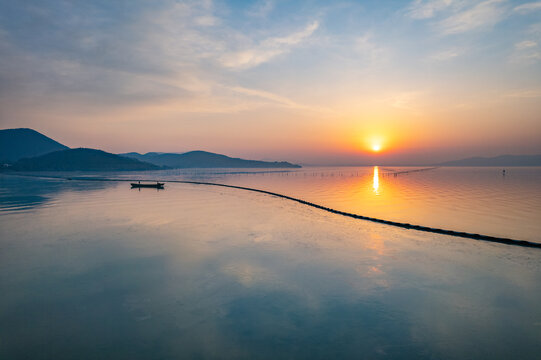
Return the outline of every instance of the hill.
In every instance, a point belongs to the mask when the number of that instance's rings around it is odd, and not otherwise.
[[[495,157],[473,157],[459,160],[444,162],[436,165],[441,166],[508,166],[506,167],[515,166],[541,166],[541,155],[502,155]]]
[[[285,162],[273,162],[252,160],[248,160],[237,158],[232,158],[224,155],[201,151],[193,151],[182,154],[168,153],[155,153],[153,152],[144,154],[132,153],[121,154],[121,155],[147,162],[160,166],[165,166],[173,168],[300,168],[301,166]]]
[[[161,168],[153,164],[142,162],[138,160],[117,155],[94,149],[79,148],[77,149],[70,149],[57,151],[36,157],[22,159],[13,164],[12,169],[18,171],[117,171],[140,170],[156,170]]]
[[[25,128],[21,128],[17,129],[8,129],[0,130],[0,164],[6,163],[11,164],[22,158],[33,157],[43,155],[51,152],[68,149],[68,147],[34,130]]]

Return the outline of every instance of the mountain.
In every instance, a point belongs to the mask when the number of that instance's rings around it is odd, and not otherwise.
[[[8,129],[0,130],[0,164],[7,163],[13,163],[21,158],[40,156],[55,151],[68,149],[68,147],[34,130],[25,128],[21,128],[17,129]]]
[[[541,166],[541,155],[502,155],[495,157],[473,157],[459,160],[444,162],[436,165],[441,166],[509,166]]]
[[[126,153],[120,155],[148,162],[160,166],[165,166],[173,168],[300,168],[301,166],[285,162],[272,162],[252,160],[248,160],[237,158],[232,158],[224,155],[201,151],[193,151],[182,154],[168,153],[154,153],[152,152],[144,154],[134,153]]]
[[[77,148],[57,151],[40,156],[31,158],[24,158],[14,163],[11,169],[19,171],[116,171],[139,170],[153,170],[160,169],[160,167],[134,159],[121,156],[109,153],[99,150],[83,148]]]

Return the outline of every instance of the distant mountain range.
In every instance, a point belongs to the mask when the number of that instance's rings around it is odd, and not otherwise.
[[[541,166],[541,155],[502,155],[495,157],[475,157],[467,158],[459,160],[444,162],[436,165],[441,166],[476,166],[480,167],[489,166],[505,166],[509,167],[514,166]]]
[[[120,155],[157,165],[172,168],[300,168],[301,166],[285,162],[275,162],[248,160],[237,158],[232,158],[224,155],[203,151],[193,151],[180,154],[170,153],[158,153],[152,152],[144,154],[140,154],[135,152],[120,154]]]
[[[203,151],[194,151],[181,154],[169,153],[148,153],[143,155],[135,152],[131,153],[116,155],[99,150],[82,148],[72,149],[34,130],[22,128],[0,130],[0,165],[7,164],[2,168],[20,171],[113,171],[136,170],[152,170],[166,168],[300,168],[300,166],[285,162],[272,162],[240,159]]]
[[[300,168],[301,166],[286,162],[275,162],[241,159],[204,151],[194,151],[183,153],[163,153],[151,152],[144,154],[133,152],[116,155],[99,150],[79,148],[72,149],[32,129],[22,128],[0,130],[0,165],[4,164],[3,169],[26,171],[110,171],[133,170],[149,170],[169,168]],[[475,157],[435,164],[437,166],[497,166],[501,167],[522,166],[541,166],[541,155],[503,155],[495,157]]]
[[[100,150],[81,148],[71,149],[56,151],[43,155],[37,157],[20,159],[12,165],[12,169],[19,171],[117,171],[140,170],[156,170],[161,168],[153,164],[146,163],[141,161],[109,153]]]
[[[68,147],[34,130],[25,128],[20,128],[18,129],[10,129],[0,130],[0,164],[7,163],[13,163],[19,159],[40,156],[55,151],[68,149]]]

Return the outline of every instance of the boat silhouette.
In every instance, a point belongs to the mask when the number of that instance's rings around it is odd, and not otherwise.
[[[164,183],[157,182],[155,183],[141,183],[140,181],[137,183],[131,183],[131,187],[134,188],[149,188],[164,189]]]

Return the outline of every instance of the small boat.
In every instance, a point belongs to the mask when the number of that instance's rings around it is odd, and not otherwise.
[[[155,183],[143,183],[140,182],[136,183],[131,183],[131,187],[134,188],[149,188],[164,189],[164,183],[157,182]]]

